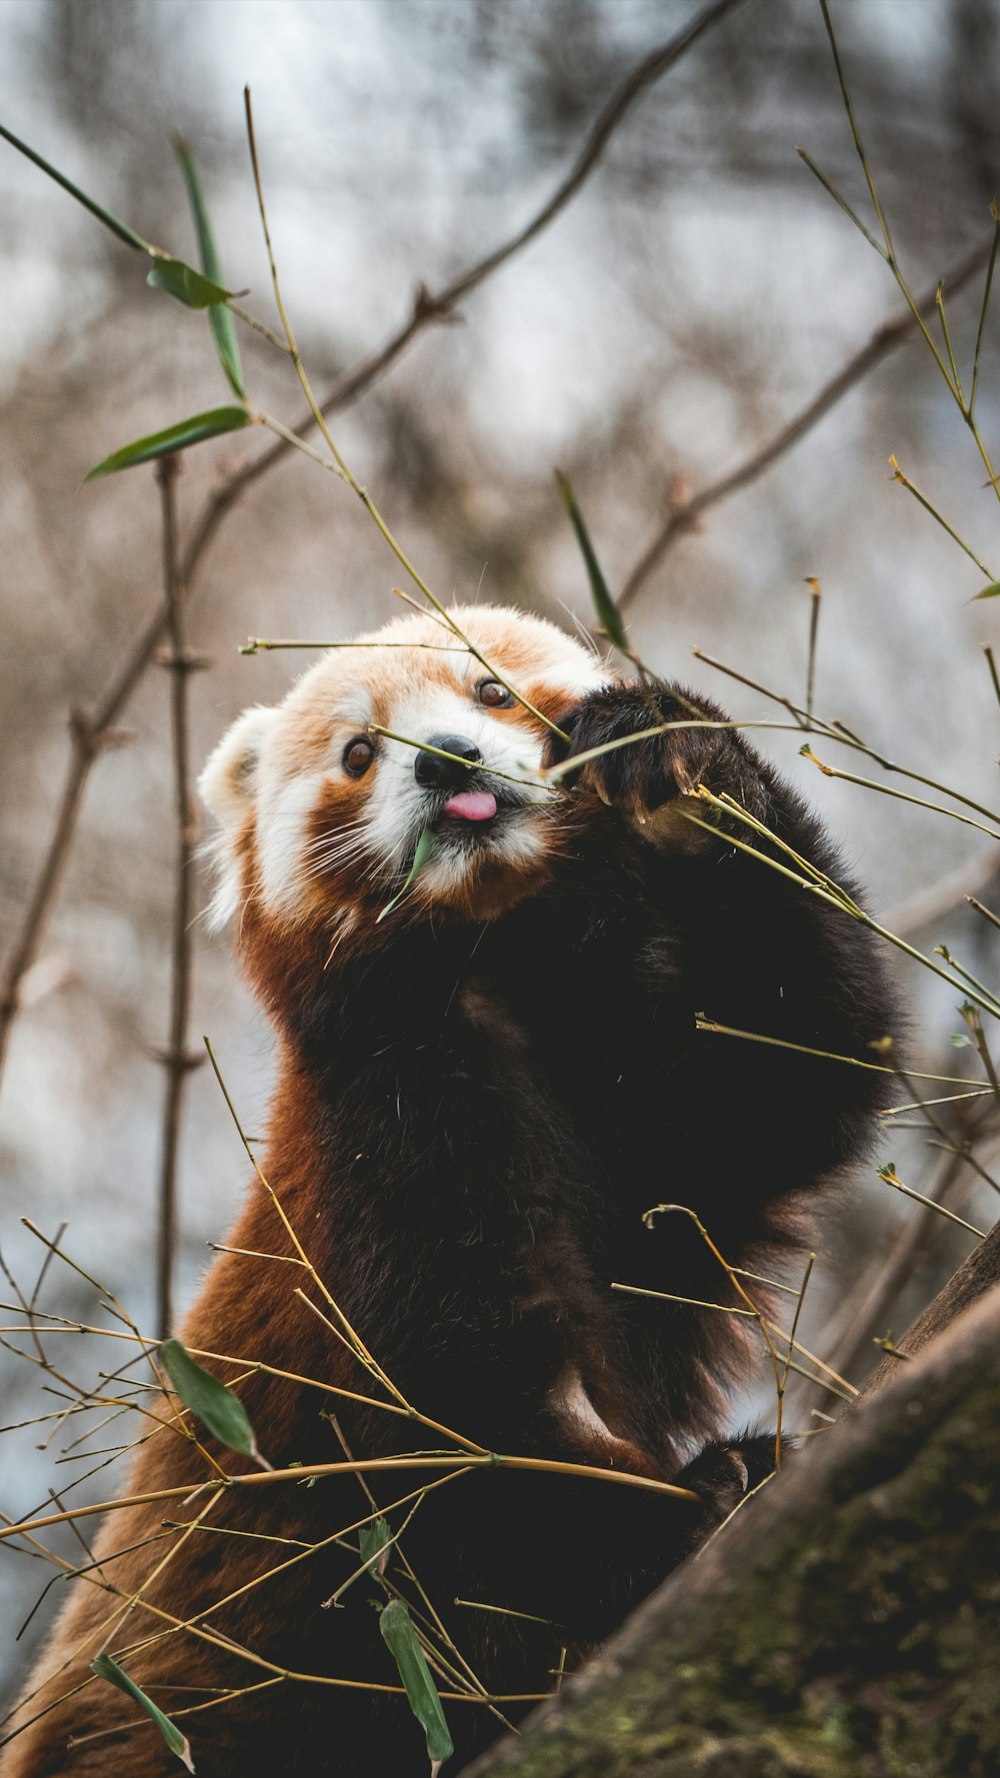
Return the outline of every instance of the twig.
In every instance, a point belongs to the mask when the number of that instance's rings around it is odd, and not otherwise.
[[[811,725],[814,700],[816,656],[819,622],[822,598],[822,587],[818,578],[810,577],[806,583],[810,590],[810,618],[807,667],[806,696],[806,722]]]
[[[853,356],[831,380],[763,446],[732,471],[691,496],[672,505],[665,522],[655,532],[624,581],[617,603],[624,612],[680,536],[691,530],[704,513],[758,479],[809,433],[865,376],[918,328],[918,319],[936,311],[937,284],[907,312],[881,327],[863,349]],[[957,293],[987,261],[990,249],[977,249],[958,264],[943,286],[951,294]]]
[[[965,903],[981,908],[973,891],[986,891],[997,882],[998,866],[991,853],[977,865],[969,862],[889,909],[885,915],[885,923],[898,933],[909,938],[914,938],[927,929],[937,925],[955,912],[961,912]]]
[[[976,1227],[941,1204],[938,1199],[931,1198],[906,1185],[897,1175],[894,1167],[891,1163],[877,1170],[877,1175],[879,1179],[902,1194],[952,1221],[981,1240],[986,1239],[986,1232]]]
[[[814,715],[811,727],[808,731],[846,746],[869,757],[889,773],[897,773],[944,795],[996,823],[1000,823],[1000,812],[976,801],[949,785],[920,773],[892,760],[865,741],[839,719],[821,720]],[[790,699],[751,679],[697,647],[691,651],[697,659],[777,703],[788,711],[806,732],[805,711]]]
[[[936,1244],[947,1231],[936,1208],[956,1195],[965,1175],[966,1157],[959,1153],[943,1153],[927,1183],[926,1198],[934,1201],[934,1207],[925,1206],[900,1229],[895,1221],[886,1233],[880,1250],[834,1316],[835,1326],[826,1330],[820,1343],[824,1349],[832,1349],[832,1363],[847,1376],[862,1372],[870,1355],[873,1336],[887,1323],[900,1296],[919,1268],[920,1256],[929,1243]]]
[[[992,840],[1000,842],[1000,834],[971,817],[962,814],[945,806],[897,789],[891,786],[830,766],[819,758],[807,743],[800,750],[800,755],[816,766],[824,776],[851,784],[857,787],[871,789],[879,793],[947,817],[962,824],[970,826],[988,835]]]
[[[668,73],[706,32],[740,4],[742,0],[715,0],[669,40],[655,49],[629,73],[592,124],[568,173],[528,223],[433,294],[423,282],[417,287],[410,316],[380,348],[347,375],[318,406],[324,419],[345,409],[386,372],[426,327],[453,319],[456,305],[541,234],[574,198],[599,163],[609,142],[641,94]],[[198,561],[225,515],[248,488],[287,454],[290,446],[282,441],[225,480],[207,502],[191,544],[187,567]],[[316,423],[312,411],[302,415],[292,430],[298,435]]]
[[[226,1487],[237,1489],[263,1483],[300,1482],[344,1474],[375,1473],[398,1470],[499,1468],[582,1477],[612,1483],[675,1498],[698,1499],[688,1488],[628,1472],[551,1459],[494,1453],[479,1456],[463,1451],[451,1455],[417,1454],[320,1464],[305,1464],[279,1470],[260,1470],[229,1476]],[[186,1499],[197,1486],[216,1487],[214,1480],[200,1484],[188,1482],[161,1489],[78,1506],[74,1508],[0,1526],[0,1542],[56,1524],[173,1499]]]
[[[279,425],[276,429],[290,446],[300,449],[344,480],[356,496],[401,565],[428,602],[433,614],[466,646],[470,654],[531,714],[561,740],[568,741],[569,737],[506,678],[503,672],[480,651],[437,597],[397,540],[368,490],[355,477],[334,440],[308,378],[284,300],[271,238],[258,154],[250,89],[246,86],[244,94],[247,137],[260,218],[269,264],[273,293],[298,381],[330,454],[329,460]],[[276,424],[263,416],[256,416],[270,426]]]
[[[819,0],[832,54],[838,82],[855,149],[861,164],[874,211],[877,217],[884,244],[881,248],[832,185],[824,179],[826,188],[844,208],[869,242],[885,261],[972,436],[998,499],[1000,491],[986,445],[975,420],[971,398],[967,402],[963,393],[946,315],[943,281],[935,289],[934,306],[938,317],[948,359],[947,365],[926,325],[921,307],[912,294],[898,262],[887,221],[880,203],[871,166],[854,109],[830,14],[828,0]],[[996,230],[995,226],[988,252],[987,280],[980,312],[975,355],[978,362],[996,255]],[[990,207],[996,225],[996,208]]]
[[[192,969],[193,865],[197,822],[191,793],[188,690],[190,670],[201,664],[186,648],[185,589],[180,575],[176,502],[177,457],[166,456],[155,470],[161,496],[162,520],[163,580],[169,615],[170,650],[162,660],[171,677],[170,707],[177,830],[176,868],[172,952],[169,1045],[159,1054],[167,1075],[164,1109],[156,1278],[156,1323],[158,1340],[169,1336],[172,1317],[172,1279],[176,1238],[176,1189],[178,1153],[185,1083],[189,1072],[203,1060],[201,1053],[193,1054],[187,1048]]]
[[[965,896],[966,901],[989,922],[996,927],[1000,928],[1000,918],[974,896],[970,894]]]
[[[800,857],[776,834],[752,816],[730,796],[715,797],[702,783],[697,789],[697,796],[722,813],[738,821],[791,859],[801,874],[761,850],[729,833],[727,843],[750,856],[856,921],[965,994],[993,1016],[1000,1019],[1000,1002],[989,991],[972,986],[966,971],[957,979],[916,948],[865,912],[836,881]],[[714,834],[717,829],[681,806],[679,812],[691,824]]]
[[[995,577],[964,540],[933,504],[902,471],[895,456],[889,456],[889,463],[893,473],[892,479],[909,491],[921,506],[972,561],[982,574],[988,583],[992,583]]]
[[[164,615],[159,613],[144,633],[91,716],[74,707],[69,718],[71,749],[69,766],[50,841],[14,950],[6,969],[0,1001],[0,1076],[5,1062],[12,1024],[19,1010],[20,986],[36,955],[65,868],[90,770],[99,753],[120,744],[122,738],[113,732],[113,726],[149,662],[162,635]]]
[[[1000,680],[991,644],[983,644],[983,650],[991,678],[992,684],[999,703],[1000,701]]]

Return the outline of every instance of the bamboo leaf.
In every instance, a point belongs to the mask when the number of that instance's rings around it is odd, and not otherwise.
[[[1000,596],[1000,582],[992,582],[975,595],[971,602]]]
[[[449,1759],[454,1749],[440,1700],[406,1605],[401,1599],[394,1599],[382,1610],[379,1621],[381,1633],[396,1663],[412,1711],[425,1730],[428,1756],[432,1761]]]
[[[232,318],[223,305],[232,293],[221,285],[214,253],[206,258],[202,241],[203,274],[183,261],[161,251],[85,193],[72,181],[1,124],[0,135],[45,172],[102,222],[115,236],[131,248],[149,254],[155,261],[146,281],[154,288],[163,289],[192,309],[211,307],[213,329],[226,373],[235,392],[241,396],[245,393]],[[219,334],[227,339],[224,351]]]
[[[611,641],[620,651],[628,653],[629,646],[621,614],[603,575],[587,529],[568,480],[562,472],[556,470],[555,475],[579,544],[587,570],[593,599],[600,625]]]
[[[67,177],[58,171],[37,152],[0,124],[0,135],[45,172],[102,222],[105,226],[129,247],[149,253],[151,245],[127,225],[89,197]]]
[[[384,1570],[389,1552],[387,1547],[392,1536],[391,1526],[384,1517],[379,1516],[369,1524],[362,1527],[359,1533],[359,1542],[361,1555],[369,1573],[373,1575]]]
[[[193,1359],[179,1340],[169,1339],[158,1347],[158,1357],[180,1399],[225,1446],[239,1453],[259,1460],[259,1453],[254,1433],[244,1407],[235,1393]]]
[[[175,148],[187,190],[198,239],[201,266],[206,278],[220,284],[221,270],[210,221],[199,178],[186,143],[178,139]],[[227,378],[236,395],[244,396],[245,390],[242,366],[234,320],[228,309],[220,305],[212,305],[209,318],[218,355]]]
[[[89,481],[172,453],[207,439],[251,424],[251,417],[244,408],[229,406],[215,409],[193,416],[161,431],[132,442],[113,453],[89,472],[85,479]]]
[[[165,290],[190,308],[201,309],[216,306],[225,301],[231,293],[184,262],[171,257],[157,257],[146,281],[151,287]]]
[[[195,1770],[188,1741],[181,1731],[153,1702],[122,1667],[108,1654],[100,1654],[91,1663],[91,1668],[95,1675],[113,1685],[130,1697],[142,1708],[156,1726],[169,1750],[179,1758],[190,1773],[194,1774]]]
[[[423,830],[418,841],[412,864],[405,880],[400,888],[377,916],[376,924],[380,923],[401,900],[429,858],[433,849],[435,836],[430,828]]]

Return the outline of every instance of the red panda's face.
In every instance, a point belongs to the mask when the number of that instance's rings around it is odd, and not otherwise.
[[[300,679],[280,706],[245,711],[213,754],[201,778],[201,792],[220,827],[214,850],[220,880],[212,917],[219,925],[244,905],[285,931],[312,929],[337,934],[377,920],[407,878],[420,847],[420,867],[387,920],[448,911],[472,919],[494,917],[544,882],[559,844],[565,799],[540,776],[549,722],[555,723],[610,676],[588,649],[544,621],[501,608],[467,608],[452,614],[477,653],[433,617],[405,617],[347,647],[331,649]]]

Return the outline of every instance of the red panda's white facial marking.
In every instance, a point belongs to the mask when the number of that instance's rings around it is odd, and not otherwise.
[[[545,621],[495,607],[455,611],[455,620],[485,659],[479,659],[433,617],[407,616],[360,640],[369,646],[331,650],[296,683],[280,707],[245,711],[210,759],[201,778],[201,794],[221,826],[213,848],[220,881],[211,916],[220,925],[248,901],[282,928],[337,930],[376,917],[408,873],[423,832],[434,835],[430,855],[406,895],[407,913],[450,911],[485,919],[529,894],[543,877],[557,841],[561,797],[540,776],[546,729],[492,674],[491,667],[553,722],[610,677],[592,653]]]

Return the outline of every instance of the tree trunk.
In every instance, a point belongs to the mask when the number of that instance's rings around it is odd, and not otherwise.
[[[520,1739],[505,1740],[467,1770],[473,1778],[777,1778],[996,1778],[1000,1758],[1000,1295],[998,1286],[970,1307],[916,1359],[899,1362],[884,1388],[829,1432],[817,1435],[703,1553],[671,1577],[591,1663],[531,1719]]]

